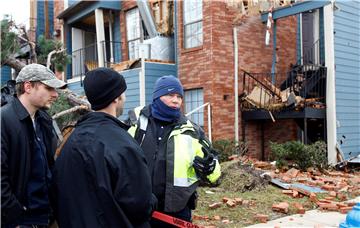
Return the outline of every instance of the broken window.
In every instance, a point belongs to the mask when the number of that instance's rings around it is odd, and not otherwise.
[[[185,113],[188,113],[195,109],[204,104],[203,94],[203,90],[202,88],[200,89],[185,90],[185,96],[184,100],[185,104]],[[188,116],[190,120],[202,127],[204,126],[204,107],[196,112]]]
[[[184,47],[187,48],[192,48],[194,47],[201,46],[203,42],[203,22],[202,5],[202,1],[200,0],[184,0],[183,10],[184,14],[183,13],[184,25]]]
[[[138,8],[136,8],[126,12],[126,18],[127,38],[129,60],[138,58],[138,45],[140,42],[141,27],[140,26],[140,16]]]

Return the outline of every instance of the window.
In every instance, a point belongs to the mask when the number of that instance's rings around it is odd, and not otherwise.
[[[140,16],[138,8],[136,8],[126,12],[126,21],[127,35],[128,49],[129,59],[133,59],[137,58],[138,54],[138,45],[140,42],[140,36],[141,32],[140,23]]]
[[[191,48],[199,46],[201,46],[203,42],[203,27],[202,16],[202,0],[184,0],[184,5],[183,9],[184,15],[184,47],[187,48]]]
[[[189,90],[185,91],[185,99],[184,97],[185,105],[185,113],[187,113],[195,109],[204,104],[203,95],[203,89],[192,89],[194,90]],[[203,108],[188,116],[190,120],[202,127],[204,126],[204,108]]]

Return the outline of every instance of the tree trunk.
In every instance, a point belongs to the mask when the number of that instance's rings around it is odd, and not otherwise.
[[[4,60],[4,65],[6,65],[10,66],[10,67],[15,69],[16,72],[20,72],[21,69],[26,66],[26,64],[13,57],[8,57],[8,58]]]

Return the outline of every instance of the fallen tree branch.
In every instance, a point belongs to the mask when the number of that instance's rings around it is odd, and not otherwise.
[[[89,107],[82,105],[78,106],[76,106],[66,110],[60,112],[52,116],[52,120],[53,118],[54,120],[64,115],[75,112],[79,110],[85,110],[90,111]]]
[[[51,56],[54,54],[60,53],[65,51],[67,49],[63,48],[59,50],[54,50],[49,53],[47,57],[47,68],[50,68],[51,62]]]

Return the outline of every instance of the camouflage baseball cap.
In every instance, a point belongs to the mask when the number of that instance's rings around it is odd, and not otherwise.
[[[42,65],[38,64],[30,64],[24,67],[23,67],[16,79],[16,83],[18,83],[28,81],[39,81],[44,84],[50,87],[55,88],[60,88],[65,87],[66,83],[56,78],[55,74],[49,69],[46,67]]]

